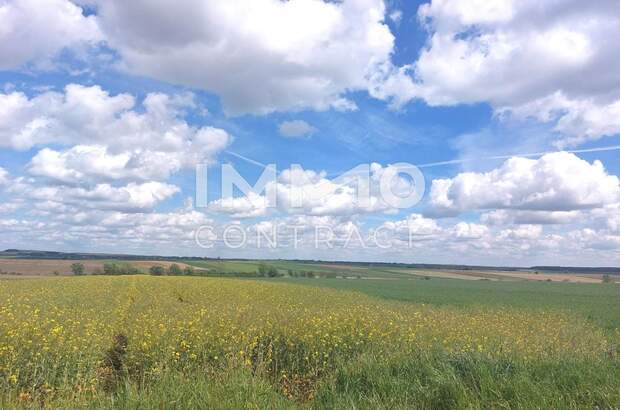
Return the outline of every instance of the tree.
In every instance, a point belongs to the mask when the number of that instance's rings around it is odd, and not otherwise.
[[[151,275],[160,276],[164,274],[165,272],[164,268],[161,266],[152,266],[149,270],[149,271]]]
[[[73,263],[71,266],[71,270],[74,275],[84,275],[85,273],[85,268],[83,264],[81,263]]]
[[[183,271],[184,274],[186,275],[190,275],[190,276],[195,274],[195,271],[193,267],[191,266],[186,266]]]
[[[103,270],[105,275],[114,275],[118,273],[118,269],[116,264],[112,263],[104,263]]]
[[[602,283],[612,283],[612,279],[610,275],[608,274],[604,274],[602,277]]]
[[[139,269],[129,263],[122,263],[119,267],[119,272],[120,274],[133,275],[139,274],[141,273]]]
[[[171,275],[179,275],[183,274],[183,272],[179,265],[174,263],[170,265],[168,269],[168,273]]]
[[[272,266],[270,266],[267,271],[267,276],[270,277],[274,277],[278,276],[278,272],[276,268]]]
[[[267,276],[268,269],[267,265],[263,262],[261,262],[258,267],[258,274],[261,276]]]

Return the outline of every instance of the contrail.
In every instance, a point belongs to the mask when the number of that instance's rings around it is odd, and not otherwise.
[[[487,160],[508,159],[514,157],[541,157],[541,156],[558,152],[579,153],[586,153],[612,151],[616,151],[620,150],[620,145],[614,145],[610,146],[594,148],[554,151],[547,151],[531,153],[510,154],[482,157],[456,159],[420,164],[415,164],[419,168],[424,168],[458,164],[483,160]],[[223,151],[226,153],[249,163],[267,169],[268,165],[234,152],[230,151]],[[333,175],[341,175],[334,173],[326,176],[329,177]]]
[[[268,165],[250,158],[244,156],[240,154],[230,151],[227,150],[223,152],[245,161],[251,164],[256,165],[263,168],[267,168],[269,166]]]
[[[415,165],[420,168],[434,167],[446,165],[458,164],[463,163],[483,160],[506,159],[514,157],[537,157],[558,152],[579,153],[601,152],[608,151],[615,151],[620,150],[620,145],[616,145],[612,146],[594,148],[570,150],[551,151],[505,155],[489,156],[485,157],[469,158],[450,160],[421,164]]]

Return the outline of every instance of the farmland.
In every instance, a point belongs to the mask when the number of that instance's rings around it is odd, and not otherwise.
[[[203,277],[103,276],[59,277],[0,281],[0,407],[119,407],[246,408],[454,408],[458,407],[565,408],[616,408],[620,404],[619,311],[617,285],[438,279],[234,279]]]
[[[620,286],[611,284],[606,285],[558,282],[554,283],[549,282],[515,281],[505,282],[483,281],[466,281],[451,279],[437,279],[359,280],[307,279],[299,278],[295,279],[282,278],[286,282],[360,292],[372,296],[390,300],[461,308],[490,307],[513,308],[537,311],[542,309],[560,311],[570,314],[577,314],[609,330],[620,329]]]
[[[71,269],[72,264],[78,262],[84,265],[86,273],[92,273],[103,269],[105,263],[110,263],[114,264],[127,263],[142,272],[147,272],[151,266],[161,266],[167,269],[172,263],[176,263],[182,268],[190,265],[184,263],[165,261],[146,261],[134,260],[130,261],[114,260],[79,260],[81,261],[69,260],[39,259],[0,259],[0,272],[6,277],[23,276],[30,277],[45,276],[68,275],[72,274]]]

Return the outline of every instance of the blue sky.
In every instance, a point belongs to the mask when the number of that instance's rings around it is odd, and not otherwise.
[[[237,257],[270,257],[516,265],[557,264],[584,265],[620,265],[620,148],[620,52],[611,40],[620,34],[619,8],[613,1],[587,5],[569,0],[557,0],[541,5],[533,1],[498,1],[481,5],[472,0],[418,2],[363,0],[324,3],[320,0],[263,1],[230,3],[187,1],[180,5],[143,1],[51,0],[43,5],[33,0],[8,0],[0,21],[7,29],[0,33],[0,172],[0,247],[77,251]],[[372,210],[355,203],[353,184],[323,193],[336,176],[361,164],[374,164],[373,178],[379,178],[399,161],[419,165],[425,177],[425,195],[415,207],[395,208],[378,197]],[[279,202],[271,203],[266,190],[252,199],[238,191],[235,200],[220,197],[221,164],[231,163],[243,177],[254,184],[264,170],[257,163],[276,164],[279,174],[269,187]],[[299,210],[287,206],[286,171],[295,163],[304,167],[308,199]],[[209,207],[195,207],[195,164],[208,163]],[[237,249],[226,245],[221,234],[231,223],[242,227],[250,239]],[[255,242],[257,233],[277,231],[278,246],[260,249]],[[334,246],[309,239],[321,225],[333,230]],[[292,225],[304,227],[301,247],[290,246]],[[219,233],[215,242],[195,235],[207,225]],[[357,234],[368,243],[350,243]]]

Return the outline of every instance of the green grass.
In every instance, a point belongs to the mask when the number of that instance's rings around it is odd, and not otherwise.
[[[215,376],[200,373],[188,375],[177,373],[166,374],[155,382],[141,386],[128,382],[120,387],[114,394],[97,393],[91,396],[83,395],[68,399],[64,398],[55,401],[49,408],[68,409],[220,409],[292,409],[295,405],[282,396],[265,380],[252,376],[251,372],[240,370]],[[0,409],[38,409],[42,408],[38,403],[0,397]]]
[[[614,409],[620,402],[620,368],[617,363],[559,362],[543,362],[525,363],[482,359],[474,355],[460,356],[450,356],[438,354],[423,354],[383,360],[372,357],[364,358],[338,370],[334,378],[319,391],[314,404],[316,408],[329,409],[465,409],[570,409],[583,408]]]
[[[461,356],[432,352],[406,356],[386,358],[369,355],[337,368],[333,376],[323,382],[312,401],[296,402],[286,399],[267,381],[243,369],[218,375],[173,373],[164,375],[155,382],[140,387],[134,383],[125,383],[113,394],[96,393],[92,396],[80,396],[76,399],[62,399],[53,403],[55,408],[118,409],[366,409],[513,409],[616,409],[620,403],[620,368],[617,362],[572,362],[568,361],[530,362],[492,360],[471,355]],[[0,408],[31,409],[40,408],[36,402],[0,399]]]
[[[183,263],[199,268],[208,269],[215,272],[226,273],[254,273],[258,270],[259,262],[249,261],[220,260],[196,261],[192,260],[184,260]]]
[[[611,284],[586,284],[549,282],[505,281],[499,282],[479,280],[473,281],[433,278],[429,280],[414,279],[384,280],[365,279],[361,280],[349,279],[300,279],[277,279],[284,281],[315,286],[321,286],[344,290],[352,290],[383,298],[409,302],[462,307],[485,306],[502,306],[522,308],[563,310],[579,314],[608,330],[620,329],[620,286]]]

